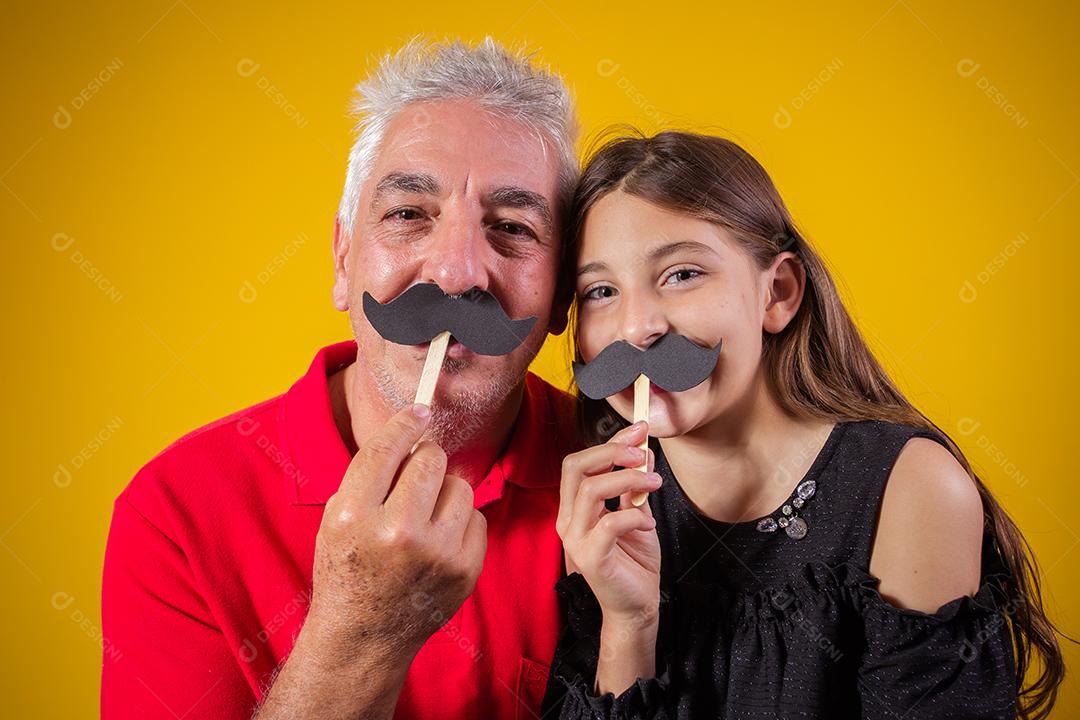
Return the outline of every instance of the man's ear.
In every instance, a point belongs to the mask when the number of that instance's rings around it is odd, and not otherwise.
[[[349,307],[348,284],[348,260],[351,242],[351,238],[344,236],[340,219],[335,217],[332,246],[334,266],[334,283],[332,291],[333,304],[338,311],[347,311]]]
[[[806,277],[805,268],[800,258],[794,252],[784,252],[779,254],[768,271],[763,275],[766,281],[763,329],[772,334],[780,333],[796,314],[804,296]]]

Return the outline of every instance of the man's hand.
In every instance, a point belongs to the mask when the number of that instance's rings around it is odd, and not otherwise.
[[[420,438],[428,424],[430,410],[418,404],[399,412],[357,451],[337,492],[328,500],[316,542],[311,608],[290,659],[283,667],[258,717],[338,717],[390,717],[411,661],[424,642],[454,614],[474,588],[486,551],[486,519],[473,506],[473,490],[463,478],[445,474],[447,458],[441,447]]]
[[[486,519],[473,506],[473,490],[463,478],[445,474],[447,457],[439,445],[421,440],[410,456],[409,449],[419,440],[428,422],[428,407],[416,405],[400,412],[356,454],[337,493],[328,500],[316,544],[311,613],[337,634],[349,650],[375,644],[387,650],[412,655],[451,617],[472,591],[481,570],[486,549]]]

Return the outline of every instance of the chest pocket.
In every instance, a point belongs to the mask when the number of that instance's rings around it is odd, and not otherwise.
[[[540,710],[544,696],[550,671],[550,666],[522,656],[520,662],[516,691],[517,701],[516,720],[535,720],[540,717]]]

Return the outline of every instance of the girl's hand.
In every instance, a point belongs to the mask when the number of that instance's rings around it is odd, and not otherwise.
[[[636,469],[646,460],[646,452],[635,446],[647,437],[647,424],[643,421],[622,430],[605,443],[567,456],[562,465],[561,497],[556,529],[564,544],[568,572],[580,571],[595,594],[604,613],[604,625],[645,627],[655,622],[659,610],[660,547],[649,502],[635,508],[628,499],[633,491],[652,492],[660,487],[660,477],[652,471],[652,458],[649,452],[649,474]],[[607,511],[604,500],[620,496],[620,510]],[[626,469],[611,472],[616,465]]]

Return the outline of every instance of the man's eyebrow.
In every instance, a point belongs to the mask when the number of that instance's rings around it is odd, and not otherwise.
[[[704,243],[698,241],[684,240],[658,246],[649,250],[644,256],[647,261],[654,262],[681,251],[716,253],[715,250]],[[590,273],[608,271],[608,267],[604,262],[594,261],[584,265],[576,272],[580,276]]]
[[[383,177],[376,185],[372,195],[371,205],[375,207],[384,196],[393,192],[434,195],[439,193],[439,184],[433,176],[423,173],[399,172],[391,172]]]
[[[509,207],[524,210],[530,210],[538,214],[547,231],[552,229],[552,214],[547,199],[539,193],[519,187],[511,186],[505,186],[494,189],[485,196],[484,204],[497,207]]]

